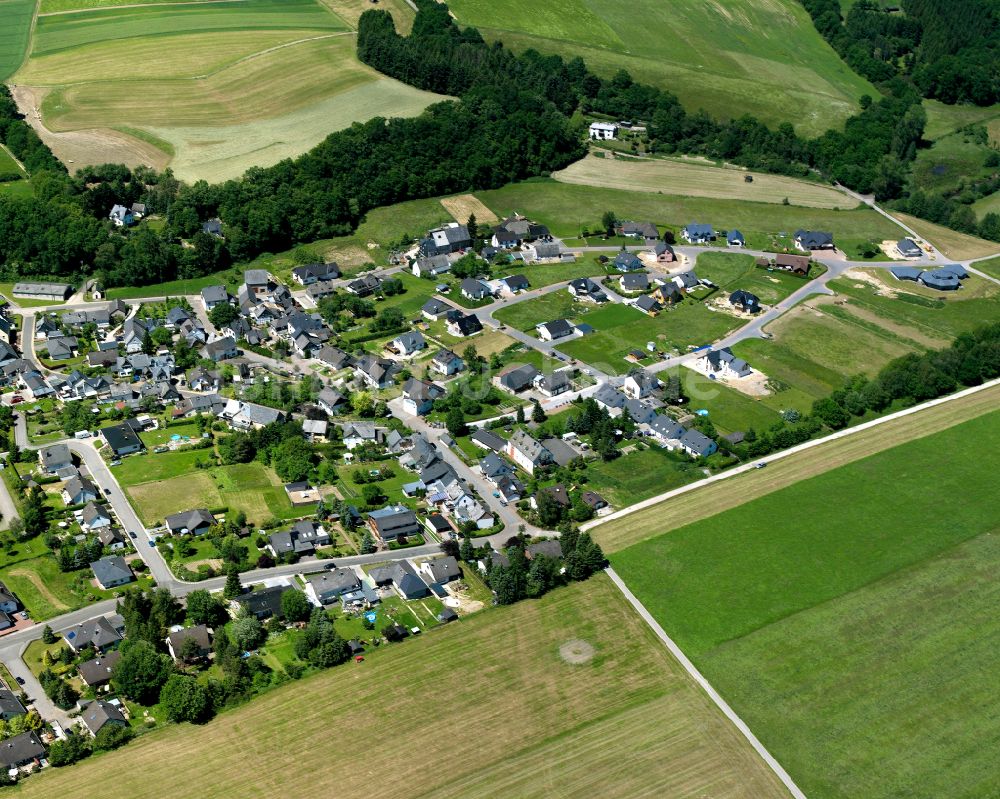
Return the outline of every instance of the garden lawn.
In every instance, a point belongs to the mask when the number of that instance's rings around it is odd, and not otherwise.
[[[618,509],[680,486],[705,476],[691,465],[690,461],[684,456],[672,456],[660,447],[651,446],[647,450],[632,452],[609,462],[595,461],[588,463],[587,470],[588,481],[585,487],[598,493],[613,506]]]
[[[633,308],[623,309],[633,312],[633,321],[613,325],[565,343],[556,342],[557,349],[569,356],[613,374],[625,374],[633,365],[624,358],[633,349],[646,350],[647,343],[652,341],[658,349],[665,351],[682,351],[714,342],[741,324],[740,318],[724,313],[711,311],[700,302],[686,300],[654,317],[650,317]],[[611,316],[612,321],[621,321],[622,317]]]
[[[577,302],[568,291],[554,291],[544,295],[501,308],[493,313],[496,319],[516,329],[533,334],[537,324],[561,318],[581,317],[592,311],[596,306]]]
[[[23,783],[23,797],[134,797],[155,783],[164,799],[190,797],[210,784],[214,799],[228,799],[273,791],[277,783],[286,795],[355,794],[367,790],[375,773],[385,794],[402,797],[522,797],[551,795],[552,784],[574,796],[587,791],[611,799],[645,795],[767,799],[786,795],[775,777],[687,675],[607,579],[599,575],[590,581],[553,592],[540,600],[478,614],[398,644],[368,650],[363,664],[350,663],[277,689],[203,726],[178,725],[139,739],[124,750],[84,762],[70,770],[51,769]],[[397,718],[428,718],[447,705],[449,729],[490,729],[490,747],[477,735],[431,736],[421,744],[421,769],[410,771],[395,768],[399,754],[390,747],[368,747],[363,770],[354,759],[334,756],[338,746],[331,742],[316,744],[314,731],[333,717],[360,740],[373,740]],[[273,770],[246,767],[246,763],[264,763],[276,747],[298,751],[294,769],[282,769],[278,784]],[[594,647],[591,661],[570,665],[558,654],[561,645],[579,639]],[[482,685],[490,685],[493,699],[484,705]]]
[[[749,291],[757,296],[764,305],[773,305],[787,297],[806,284],[807,280],[781,270],[771,271],[756,267],[754,256],[730,252],[705,252],[698,255],[695,268],[699,277],[709,279],[719,287],[721,292],[727,295],[738,289]],[[810,280],[823,273],[823,267],[811,271]]]
[[[760,400],[745,394],[691,369],[683,368],[680,375],[685,394],[689,397],[689,411],[708,410],[708,418],[721,433],[725,434],[738,431],[745,432],[751,428],[761,432],[767,430],[782,419],[776,410]]]
[[[309,507],[294,508],[291,504],[281,482],[271,468],[258,463],[238,464],[196,470],[193,465],[197,457],[204,457],[207,451],[197,450],[192,452],[168,453],[147,456],[151,465],[156,465],[156,459],[166,459],[168,465],[155,473],[160,476],[145,479],[127,483],[127,491],[141,519],[148,525],[160,523],[168,515],[185,509],[203,507],[214,510],[225,506],[235,512],[244,511],[252,524],[263,524],[272,519],[293,519],[309,515]],[[129,477],[143,477],[140,467],[132,467],[136,472]],[[125,459],[123,466],[134,459]]]

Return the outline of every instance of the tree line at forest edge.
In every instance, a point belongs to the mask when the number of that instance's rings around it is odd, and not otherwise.
[[[399,36],[387,11],[366,11],[359,20],[358,53],[361,60],[387,74],[419,88],[458,96],[460,100],[437,103],[412,119],[374,119],[332,134],[310,152],[267,168],[253,167],[240,178],[211,186],[202,180],[188,187],[169,172],[112,165],[84,168],[71,177],[24,121],[5,87],[0,92],[0,139],[31,169],[34,197],[0,197],[0,278],[97,276],[109,285],[142,285],[201,276],[264,253],[352,232],[369,210],[407,200],[496,187],[564,167],[583,155],[583,111],[646,121],[653,150],[698,154],[772,172],[803,176],[813,169],[860,192],[873,192],[881,200],[901,197],[926,121],[914,84],[897,74],[882,83],[886,95],[878,99],[862,98],[862,110],[846,122],[844,131],[832,130],[813,140],[802,139],[787,122],[772,130],[750,115],[720,123],[701,111],[688,113],[672,93],[634,82],[626,71],[605,80],[588,71],[580,57],[567,61],[530,50],[517,56],[498,43],[488,45],[474,28],[459,29],[444,4],[422,0],[410,36]],[[114,203],[128,205],[139,200],[167,219],[160,232],[144,224],[124,235],[109,235],[108,211]],[[224,223],[225,241],[201,232],[201,221],[218,216]],[[1000,219],[986,229],[1000,235]]]

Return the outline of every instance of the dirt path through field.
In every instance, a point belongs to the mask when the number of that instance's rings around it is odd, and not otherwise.
[[[61,601],[43,584],[38,575],[26,570],[20,569],[14,569],[9,572],[10,575],[23,578],[29,581],[48,602],[57,610],[63,611],[69,610],[69,606]]]

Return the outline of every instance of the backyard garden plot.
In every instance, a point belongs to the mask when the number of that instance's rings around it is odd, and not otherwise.
[[[574,795],[585,790],[610,799],[643,796],[700,796],[764,799],[786,795],[780,784],[745,741],[692,682],[607,579],[599,575],[590,581],[553,592],[539,600],[481,613],[404,643],[373,651],[363,664],[348,664],[278,689],[201,727],[177,726],[141,738],[125,749],[68,769],[52,769],[23,783],[24,797],[134,797],[155,782],[166,799],[202,794],[208,784],[215,799],[274,792],[274,770],[245,768],[246,762],[264,762],[278,748],[296,750],[296,768],[281,770],[281,790],[289,795],[354,794],[368,790],[375,773],[385,793],[403,797],[538,797],[551,795],[554,784]],[[448,708],[442,730],[489,730],[490,746],[483,746],[482,735],[432,735],[421,741],[421,769],[401,769],[393,747],[371,747],[364,752],[364,769],[333,740],[316,744],[315,731],[334,717],[359,740],[370,740],[400,718],[431,718]],[[575,640],[587,645],[582,659],[564,646]],[[483,684],[490,685],[491,700],[483,703]],[[119,776],[108,783],[109,769]]]
[[[677,516],[659,518],[661,535],[612,555],[612,562],[638,596],[811,797],[980,795],[992,768],[976,743],[1000,734],[995,693],[990,687],[1000,675],[986,642],[992,639],[999,595],[990,576],[1000,559],[994,532],[1000,520],[991,497],[991,475],[1000,462],[1000,416],[991,397],[969,397],[990,410],[976,418],[788,486],[718,514],[676,529]],[[914,431],[940,429],[934,417],[911,416]],[[830,497],[851,497],[851,502],[830,503]],[[929,412],[952,413],[951,403]]]
[[[720,167],[705,163],[672,159],[644,159],[606,155],[604,151],[598,151],[562,170],[553,173],[553,177],[560,182],[626,190],[770,203],[789,203],[796,206],[849,209],[857,207],[857,201],[828,186],[788,177],[748,172],[741,169]],[[753,182],[747,182],[748,175]]]
[[[379,115],[414,115],[437,97],[383,77],[356,60],[354,34],[343,20],[314,0],[241,0],[234,2],[151,5],[103,8],[42,16],[39,21],[29,60],[17,76],[21,106],[41,107],[42,134],[62,159],[87,164],[86,142],[100,141],[99,132],[159,150],[159,160],[170,160],[179,178],[216,180],[237,175],[252,164],[265,165],[309,149],[333,130]]]
[[[678,95],[687,108],[703,108],[714,116],[727,117],[750,113],[770,123],[790,121],[803,133],[816,134],[840,123],[856,109],[856,101],[864,93],[875,95],[872,86],[850,70],[819,35],[802,7],[791,0],[740,0],[723,5],[687,0],[662,4],[649,0],[628,4],[620,0],[557,0],[540,4],[519,0],[454,0],[449,4],[460,23],[478,26],[487,38],[498,38],[516,50],[532,48],[568,58],[582,57],[591,70],[609,77],[623,68],[637,81],[659,85]]]

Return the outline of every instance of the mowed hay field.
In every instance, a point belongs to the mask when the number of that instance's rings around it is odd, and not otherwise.
[[[621,69],[628,70],[635,80],[660,86],[676,94],[689,109],[703,108],[714,116],[732,117],[750,113],[769,123],[791,121],[801,133],[816,134],[839,124],[856,109],[857,98],[875,90],[846,66],[820,36],[802,6],[794,0],[733,0],[723,3],[707,3],[702,0],[641,0],[629,3],[619,0],[548,0],[543,4],[522,0],[454,0],[448,5],[461,23],[477,26],[489,38],[498,38],[516,50],[535,49],[569,58],[581,56],[592,71],[609,76]]]
[[[742,504],[671,530],[669,503],[658,516],[659,535],[612,554],[612,564],[647,607],[810,797],[976,797],[996,794],[995,755],[983,742],[1000,736],[1000,710],[994,689],[1000,674],[992,644],[1000,632],[1000,596],[994,577],[1000,562],[1000,544],[993,534],[1000,525],[1000,510],[993,501],[995,471],[1000,465],[1000,417],[993,388],[988,412],[943,430],[933,417],[916,414],[912,418],[926,430],[941,430],[878,453],[749,500],[737,482],[712,488],[724,508],[732,496]]]
[[[645,159],[605,155],[603,151],[598,151],[562,170],[553,173],[552,177],[560,182],[618,189],[772,203],[781,203],[785,200],[796,206],[849,209],[857,207],[858,202],[831,187],[792,178],[675,159]],[[745,182],[746,175],[752,176],[753,183]]]
[[[35,5],[35,0],[0,0],[0,81],[5,81],[20,67],[27,51]]]
[[[305,151],[336,130],[379,115],[413,116],[439,97],[381,76],[355,59],[355,34],[346,21],[316,0],[235,0],[220,2],[105,8],[49,14],[39,18],[29,59],[16,77],[28,116],[39,127],[35,106],[41,111],[42,134],[61,158],[82,165],[103,156],[92,135],[106,131],[106,138],[125,137],[159,149],[181,179],[219,180],[240,175],[248,166],[269,164]],[[149,158],[138,146],[131,160]]]
[[[747,743],[691,681],[605,576],[599,575],[587,582],[556,591],[540,600],[484,612],[401,644],[369,652],[363,664],[349,664],[281,688],[202,727],[175,727],[144,737],[121,750],[68,769],[54,769],[24,782],[18,795],[32,797],[128,799],[147,795],[152,784],[163,799],[239,799],[262,796],[344,796],[368,794],[376,781],[381,795],[400,797],[508,797],[520,799],[590,794],[611,799],[646,797],[782,797],[788,795]],[[559,648],[576,640],[593,648],[592,659],[573,665],[562,658]],[[386,733],[404,728],[414,731],[402,748],[386,743]],[[294,752],[294,768],[274,760],[277,751]],[[351,735],[323,734],[332,720]]]

